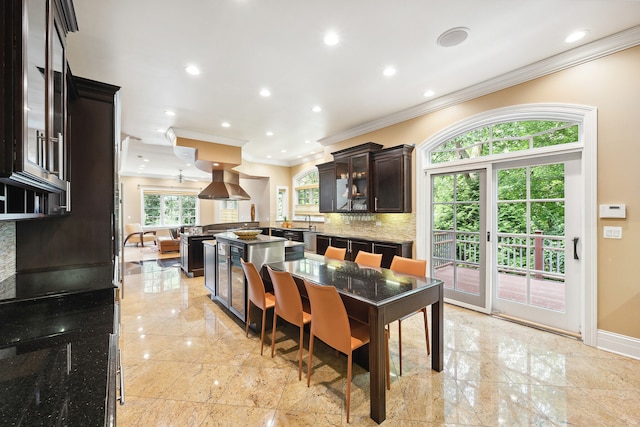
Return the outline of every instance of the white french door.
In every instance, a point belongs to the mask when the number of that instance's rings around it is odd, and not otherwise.
[[[486,175],[486,169],[475,169],[430,175],[432,200],[431,205],[431,245],[430,276],[444,281],[444,295],[446,300],[481,311],[487,311],[486,270],[487,263],[486,250]]]
[[[583,299],[580,261],[582,246],[581,206],[583,206],[581,184],[582,180],[580,153],[552,157],[524,159],[513,162],[497,162],[478,169],[427,173],[431,187],[431,221],[430,276],[444,281],[444,295],[448,302],[485,312],[489,312],[577,335],[581,333],[581,306]]]
[[[496,197],[493,226],[495,239],[492,243],[494,261],[491,273],[493,287],[492,312],[578,335],[581,334],[582,281],[580,264],[582,243],[581,205],[581,162],[578,153],[571,158],[558,158],[522,161],[517,164],[504,164],[495,167],[494,174],[495,193]]]

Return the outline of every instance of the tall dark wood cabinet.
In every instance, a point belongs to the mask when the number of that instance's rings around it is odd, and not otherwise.
[[[112,263],[117,250],[117,226],[116,201],[113,195],[117,193],[115,162],[117,149],[119,114],[117,99],[119,87],[74,76],[70,92],[69,121],[69,173],[71,189],[71,213],[62,216],[46,217],[37,221],[22,221],[16,223],[16,268],[18,272],[53,268],[107,264]]]
[[[335,166],[333,162],[317,165],[319,176],[319,212],[324,213],[330,213],[334,211],[335,197]]]

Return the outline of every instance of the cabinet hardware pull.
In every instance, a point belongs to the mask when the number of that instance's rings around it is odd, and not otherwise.
[[[579,239],[580,238],[576,237],[571,240],[573,240],[574,248],[574,258],[575,260],[579,260],[579,258],[577,248],[578,243]]]
[[[122,364],[122,354],[121,349],[118,349],[118,365],[119,381],[119,385],[120,395],[118,398],[119,402],[120,400],[120,405],[124,405],[125,401],[124,378],[124,376]]]

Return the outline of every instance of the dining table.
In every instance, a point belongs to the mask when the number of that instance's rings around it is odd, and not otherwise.
[[[370,417],[379,424],[386,420],[386,345],[385,328],[387,324],[417,311],[424,307],[431,306],[431,368],[439,372],[443,370],[443,307],[443,281],[436,279],[399,274],[389,269],[364,267],[350,261],[344,261],[327,258],[321,255],[306,253],[304,258],[288,261],[267,264],[274,270],[289,272],[297,284],[304,301],[307,297],[303,279],[318,284],[335,287],[344,303],[349,316],[368,324],[370,329],[370,339],[368,355],[368,365],[370,376]],[[269,281],[265,266],[262,273],[265,282]]]

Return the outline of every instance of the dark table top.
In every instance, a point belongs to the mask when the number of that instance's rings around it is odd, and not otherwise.
[[[382,305],[393,301],[397,299],[406,297],[427,287],[435,287],[441,284],[441,280],[397,274],[388,269],[363,267],[353,262],[335,260],[316,254],[305,254],[305,258],[295,260],[268,264],[275,270],[286,271],[295,276],[304,278],[311,282],[327,285],[335,286],[339,292],[374,305]]]

